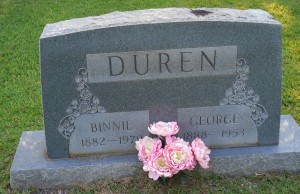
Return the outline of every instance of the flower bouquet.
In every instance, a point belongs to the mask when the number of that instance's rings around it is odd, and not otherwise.
[[[161,122],[162,121],[150,125],[148,129],[151,134],[153,134],[153,138],[146,136],[143,138],[136,141],[136,148],[138,151],[138,156],[139,160],[143,162],[143,170],[149,173],[149,178],[156,180],[160,178],[164,180],[184,170],[192,170],[196,167],[197,163],[203,168],[209,168],[208,163],[210,159],[209,155],[211,151],[199,138],[195,138],[191,144],[185,141],[181,138],[173,136],[179,132],[179,128],[176,122]]]

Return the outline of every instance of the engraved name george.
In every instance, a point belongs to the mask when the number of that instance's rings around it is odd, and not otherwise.
[[[239,145],[252,145],[256,144],[258,140],[258,136],[257,129],[255,124],[251,118],[251,109],[244,105],[229,105],[225,106],[198,107],[190,108],[178,108],[178,122],[182,129],[179,133],[178,136],[183,138],[188,141],[191,141],[196,138],[200,138],[204,140],[206,144],[212,147],[227,147]]]
[[[125,81],[141,79],[156,79],[177,78],[190,76],[194,76],[227,75],[236,74],[237,46],[223,46],[221,47],[187,48],[162,50],[142,51],[138,51],[114,53],[109,53],[87,54],[88,81],[91,83],[102,82],[121,81]]]
[[[226,115],[216,115],[202,116],[204,115],[198,116],[194,116],[190,117],[190,125],[194,126],[199,125],[205,125],[222,124],[227,124],[238,123],[238,114],[228,114]]]
[[[223,125],[239,124],[238,114],[227,114],[223,115],[219,114],[217,115],[203,115],[191,116],[189,120],[189,124],[192,126]],[[208,135],[216,135],[207,132],[207,129],[203,128],[202,129],[199,133],[199,131],[185,132],[183,134],[183,138],[186,140],[191,140],[195,138],[199,138],[203,139],[207,138]],[[244,129],[240,129],[235,128],[231,129],[222,130],[220,134],[222,138],[231,137],[236,137],[240,135],[243,136],[244,134]]]

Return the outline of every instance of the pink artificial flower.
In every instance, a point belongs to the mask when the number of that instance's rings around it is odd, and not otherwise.
[[[199,139],[200,138],[195,138],[191,145],[192,145],[192,149],[195,157],[199,164],[202,168],[209,168],[208,164],[210,160],[209,155],[211,151],[207,146],[205,146],[204,142]]]
[[[160,177],[171,177],[178,172],[177,170],[170,167],[166,161],[166,160],[163,153],[163,149],[161,149],[156,152],[153,152],[146,163],[144,163],[143,170],[145,171],[149,171],[149,178],[156,180]]]
[[[162,146],[162,144],[161,140],[157,139],[154,139],[147,136],[146,136],[142,139],[138,139],[140,140],[136,141],[136,146],[135,146],[138,151],[139,151],[138,156],[140,161],[145,162],[147,161],[149,157],[153,152],[157,152]]]
[[[174,135],[178,133],[179,129],[177,122],[163,122],[162,121],[152,124],[150,124],[150,127],[148,127],[149,132],[155,135],[164,136],[164,137]]]
[[[164,155],[166,159],[166,162],[173,168],[177,169],[178,171],[181,170],[186,170],[184,169],[192,170],[196,165],[196,161],[195,161],[191,146],[190,147],[189,143],[180,138],[178,138],[172,137],[172,141],[171,143],[166,145],[164,149]]]

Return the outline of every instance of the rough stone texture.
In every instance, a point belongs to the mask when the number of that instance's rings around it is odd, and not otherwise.
[[[185,8],[166,8],[164,9],[154,9],[120,12],[118,11],[100,16],[82,18],[63,21],[52,24],[47,24],[41,37],[42,38],[61,35],[83,31],[103,28],[112,27],[134,25],[164,23],[186,22],[199,21],[218,21],[241,22],[281,24],[273,18],[268,12],[258,9],[240,10],[225,8],[197,8],[193,9]]]
[[[74,99],[79,99],[80,93],[77,89],[75,78],[80,69],[87,68],[87,55],[92,54],[176,49],[233,46],[237,47],[237,59],[245,59],[246,64],[249,68],[248,80],[246,82],[246,89],[252,88],[259,97],[259,103],[268,111],[268,119],[257,128],[258,136],[258,146],[278,144],[281,101],[282,56],[281,25],[266,12],[259,10],[247,10],[243,11],[228,9],[175,9],[146,10],[129,12],[115,12],[104,16],[76,19],[47,25],[40,39],[40,53],[43,111],[47,150],[49,158],[69,158],[69,141],[59,132],[58,127],[63,118],[70,114],[66,111]],[[220,101],[225,98],[226,90],[230,89],[238,76],[233,74],[215,76],[178,78],[100,83],[87,83],[90,92],[97,97],[108,113],[138,111],[149,110],[149,123],[160,121],[177,121],[177,108],[220,106]]]
[[[142,164],[138,160],[136,155],[118,156],[102,158],[68,159],[60,159],[52,160],[47,158],[44,131],[30,131],[23,133],[17,150],[11,170],[11,186],[13,189],[34,188],[46,189],[51,188],[65,188],[81,184],[86,184],[95,182],[101,179],[119,178],[125,176],[139,175],[142,171]],[[295,172],[300,171],[300,128],[290,115],[284,115],[281,117],[280,140],[279,145],[273,146],[248,147],[238,148],[214,149],[211,154],[211,171],[219,174],[234,175],[247,175],[261,173],[265,173],[271,171],[282,171]]]

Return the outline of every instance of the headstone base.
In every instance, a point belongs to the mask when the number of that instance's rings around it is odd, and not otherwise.
[[[61,189],[83,184],[87,184],[96,182],[102,179],[116,179],[127,176],[135,176],[142,173],[142,163],[138,160],[137,155],[114,156],[102,158],[81,158],[59,159],[47,159],[44,131],[27,131],[22,134],[14,159],[11,169],[10,184],[13,189],[35,188],[44,189]],[[279,145],[269,146],[252,147],[217,149],[213,149],[211,156],[210,171],[231,176],[238,175],[248,175],[273,171],[280,171],[295,172],[300,171],[300,128],[291,115],[281,115],[280,140]]]

